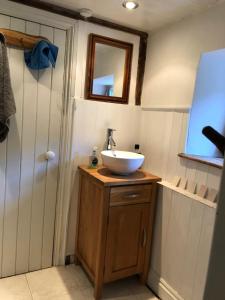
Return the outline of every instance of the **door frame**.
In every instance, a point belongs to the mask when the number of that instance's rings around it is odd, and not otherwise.
[[[71,195],[73,172],[72,145],[73,141],[72,137],[73,131],[73,125],[75,105],[75,99],[73,95],[75,95],[75,78],[76,56],[77,49],[76,45],[78,26],[78,21],[70,18],[61,16],[38,9],[29,7],[22,4],[12,2],[5,0],[1,0],[0,14],[4,14],[13,17],[22,19],[26,21],[30,21],[60,29],[65,30],[67,34],[66,43],[64,76],[63,103],[60,150],[59,161],[59,177],[57,189],[57,193],[55,217],[54,244],[53,251],[53,265],[64,265],[65,263],[67,236],[68,220]]]
[[[64,109],[62,113],[62,135],[60,148],[59,175],[56,209],[55,230],[53,254],[53,265],[64,265],[65,263],[67,239],[67,235],[69,212],[73,178],[73,159],[72,155],[73,139],[73,130],[75,106],[75,97],[73,96],[75,91],[75,80],[76,54],[77,46],[76,48],[77,28],[79,26],[71,26],[67,31],[66,48],[65,65],[64,95]]]

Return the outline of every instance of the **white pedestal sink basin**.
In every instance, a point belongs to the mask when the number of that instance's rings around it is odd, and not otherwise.
[[[112,172],[116,174],[123,175],[127,175],[134,172],[139,168],[140,168],[144,161],[144,155],[139,154],[132,152],[113,150],[106,150],[101,152],[101,154],[104,166],[106,167]]]

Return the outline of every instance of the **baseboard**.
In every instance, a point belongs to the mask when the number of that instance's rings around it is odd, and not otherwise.
[[[148,286],[157,294],[160,299],[165,300],[184,300],[184,298],[182,298],[176,290],[175,290],[161,277],[153,270],[150,270],[150,272],[148,278]]]

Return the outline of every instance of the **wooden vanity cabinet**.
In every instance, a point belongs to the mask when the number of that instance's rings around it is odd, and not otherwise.
[[[101,298],[103,284],[136,274],[140,274],[141,281],[145,283],[147,278],[149,263],[155,200],[156,188],[156,182],[161,179],[156,176],[139,171],[134,174],[125,177],[113,175],[105,168],[91,169],[79,166],[80,177],[79,198],[75,257],[78,264],[80,262],[94,284],[95,290],[94,295],[96,300]]]

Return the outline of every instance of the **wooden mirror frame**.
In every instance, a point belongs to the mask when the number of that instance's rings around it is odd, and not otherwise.
[[[94,34],[89,34],[88,53],[87,62],[86,77],[86,81],[85,92],[86,98],[92,100],[108,102],[124,104],[128,104],[129,100],[130,81],[131,73],[132,60],[133,48],[133,44],[114,39]],[[93,89],[94,71],[96,45],[98,43],[106,45],[123,49],[126,51],[125,59],[124,72],[124,77],[123,86],[122,97],[110,96],[99,95],[91,93]]]

